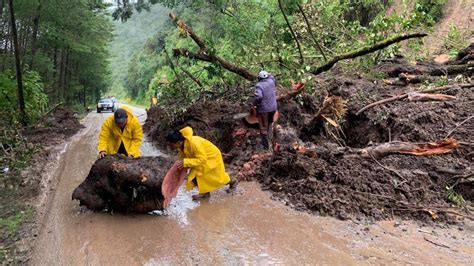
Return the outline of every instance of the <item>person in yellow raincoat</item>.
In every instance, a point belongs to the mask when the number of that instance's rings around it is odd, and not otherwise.
[[[131,157],[139,157],[140,155],[139,148],[143,137],[142,128],[138,118],[134,116],[131,110],[127,107],[123,107],[116,110],[113,116],[109,116],[103,123],[99,133],[98,148],[99,158],[103,158],[108,154],[122,154]]]
[[[199,195],[194,195],[192,199],[196,200],[209,197],[211,192],[225,185],[229,184],[229,188],[228,192],[234,191],[238,183],[236,179],[232,178],[226,173],[224,164],[220,150],[212,143],[207,139],[193,135],[193,131],[191,127],[186,127],[180,130],[174,130],[169,133],[166,138],[169,146],[173,149],[178,150],[178,156],[180,160],[178,163],[178,169],[185,168],[190,168],[186,188],[187,191],[197,186],[199,191]]]

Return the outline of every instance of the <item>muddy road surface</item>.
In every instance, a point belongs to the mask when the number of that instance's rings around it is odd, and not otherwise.
[[[231,195],[219,190],[210,199],[197,203],[190,199],[194,192],[186,193],[182,189],[166,211],[140,215],[113,214],[106,212],[94,212],[81,208],[78,203],[71,200],[71,193],[85,178],[96,158],[97,136],[102,123],[109,113],[98,114],[93,111],[83,121],[85,128],[72,138],[66,146],[57,168],[51,175],[56,175],[57,184],[46,207],[47,211],[41,228],[30,265],[104,265],[225,264],[339,264],[380,263],[467,264],[472,263],[474,257],[473,232],[474,228],[472,224],[430,227],[405,221],[389,221],[369,225],[356,222],[340,221],[333,218],[319,217],[295,211],[282,203],[271,200],[269,194],[260,190],[258,184],[241,182],[236,193]],[[145,139],[141,149],[143,157],[161,154]],[[147,118],[144,110],[134,108],[135,114],[143,121]]]

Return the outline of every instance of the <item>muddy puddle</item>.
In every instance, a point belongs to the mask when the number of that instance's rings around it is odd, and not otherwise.
[[[421,227],[413,223],[403,222],[389,222],[366,225],[298,212],[280,202],[272,200],[269,193],[261,191],[259,185],[253,182],[241,182],[236,193],[231,195],[221,191],[214,193],[210,199],[196,203],[191,200],[192,191],[186,194],[182,189],[166,211],[159,211],[142,215],[127,215],[102,212],[96,213],[80,208],[78,202],[71,201],[71,192],[84,179],[95,160],[98,131],[102,122],[109,114],[90,113],[83,122],[86,127],[69,144],[56,173],[59,181],[37,242],[33,259],[29,263],[33,265],[151,265],[174,264],[230,264],[235,265],[260,264],[336,264],[341,265],[365,263],[413,263],[444,264],[471,263],[474,256],[473,227],[466,226],[460,231],[457,226],[446,229],[438,228],[435,235],[419,232]],[[161,154],[146,140],[142,146],[142,156],[149,156]],[[438,246],[426,241],[425,237],[437,243],[443,243],[450,248]],[[143,110],[136,109],[137,113],[144,119]]]

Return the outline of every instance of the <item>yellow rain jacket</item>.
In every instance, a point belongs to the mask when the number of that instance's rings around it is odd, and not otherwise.
[[[194,186],[192,181],[196,178],[200,194],[213,191],[229,183],[230,179],[229,175],[225,171],[225,167],[220,150],[211,142],[199,136],[193,136],[193,131],[191,127],[186,127],[180,130],[180,131],[185,139],[184,144],[184,150],[179,149],[178,152],[179,158],[183,160],[183,167],[191,169],[187,181],[186,190],[191,190]]]
[[[139,157],[140,155],[139,148],[142,141],[143,134],[141,125],[137,117],[134,116],[130,108],[126,107],[121,108],[126,110],[128,115],[127,123],[122,133],[120,129],[115,123],[113,115],[109,116],[104,122],[100,130],[99,136],[98,147],[98,151],[105,151],[109,154],[116,154],[118,151],[122,141],[128,154],[134,157]]]

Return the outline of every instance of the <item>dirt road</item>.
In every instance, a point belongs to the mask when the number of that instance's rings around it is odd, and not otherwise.
[[[93,112],[82,121],[86,128],[73,138],[66,147],[61,162],[53,174],[58,176],[59,182],[48,207],[48,211],[35,249],[31,265],[139,265],[172,264],[272,264],[276,263],[291,264],[336,264],[377,263],[412,263],[447,264],[472,263],[474,257],[473,224],[461,227],[462,231],[456,226],[446,229],[425,227],[402,221],[394,221],[368,225],[315,216],[295,211],[281,203],[271,200],[269,194],[261,191],[256,183],[241,183],[236,194],[231,195],[219,190],[208,200],[197,203],[190,201],[190,194],[181,191],[165,214],[158,212],[146,215],[128,215],[93,212],[81,209],[76,202],[71,201],[71,192],[84,179],[95,159],[98,131],[102,122],[109,114],[98,114]],[[142,149],[142,156],[156,155],[160,153],[145,140]],[[142,109],[133,109],[142,121],[146,115]]]

